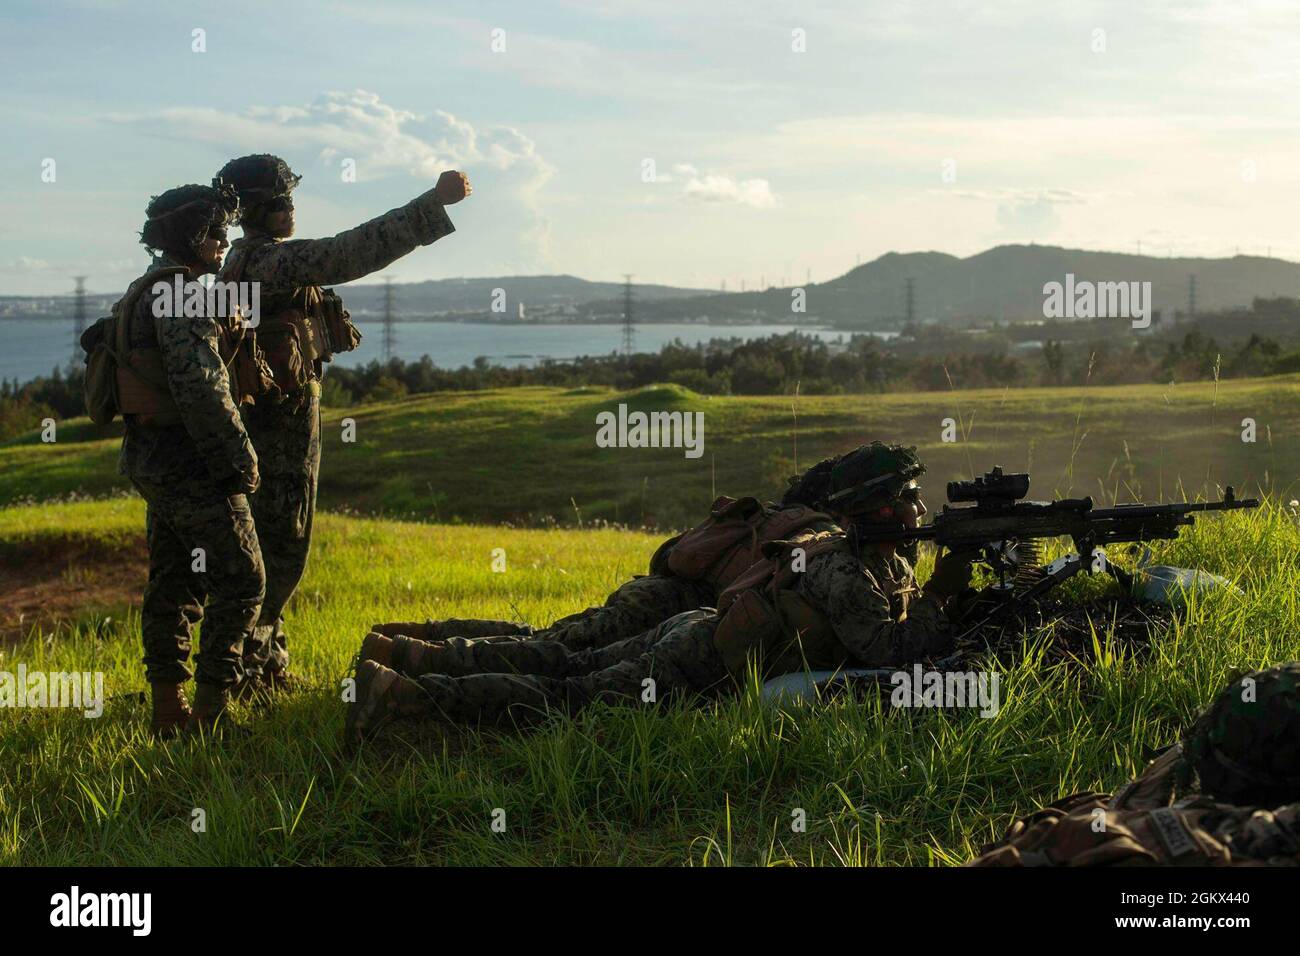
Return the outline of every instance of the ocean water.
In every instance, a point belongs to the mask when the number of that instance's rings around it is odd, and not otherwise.
[[[454,368],[472,364],[479,355],[487,358],[492,365],[531,366],[545,359],[568,359],[583,355],[606,355],[622,349],[622,325],[613,324],[529,324],[461,323],[420,321],[395,323],[395,355],[412,362],[427,354],[439,367]],[[74,330],[72,320],[34,319],[12,319],[0,321],[5,346],[0,351],[0,379],[26,381],[65,365],[74,355]],[[693,323],[660,323],[637,326],[633,345],[639,352],[654,352],[675,339],[691,344],[732,337],[750,339],[791,332],[801,327],[786,324],[712,325]],[[357,350],[337,356],[333,362],[342,367],[361,365],[383,356],[383,329],[377,322],[359,322],[364,339]],[[848,333],[819,329],[800,329],[807,334],[832,341]],[[79,346],[75,350],[79,362],[82,354]],[[895,333],[873,333],[888,338]]]

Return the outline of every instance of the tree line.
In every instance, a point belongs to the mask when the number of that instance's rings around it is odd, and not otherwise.
[[[1266,375],[1300,371],[1300,349],[1286,350],[1273,339],[1257,334],[1226,347],[1197,328],[1180,336],[1138,337],[1129,343],[1117,338],[1071,341],[1046,341],[1036,351],[1020,353],[1005,346],[967,352],[945,347],[947,336],[917,335],[887,341],[869,335],[854,335],[842,342],[827,342],[798,332],[752,340],[725,338],[694,345],[672,342],[654,353],[584,357],[526,367],[502,367],[482,359],[456,369],[439,368],[428,355],[414,362],[395,359],[354,368],[331,368],[324,381],[323,401],[330,406],[344,406],[395,399],[410,394],[539,385],[568,388],[601,385],[623,390],[668,382],[705,394],[760,395],[793,394],[849,394],[997,387],[1058,386],[1182,381]],[[44,418],[66,419],[84,414],[82,369],[76,366],[24,383],[0,381],[0,441],[36,429]]]

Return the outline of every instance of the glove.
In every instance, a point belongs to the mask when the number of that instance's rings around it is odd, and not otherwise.
[[[969,586],[973,573],[973,563],[978,554],[977,549],[960,549],[947,551],[936,559],[935,567],[924,588],[925,592],[945,601],[955,597]]]

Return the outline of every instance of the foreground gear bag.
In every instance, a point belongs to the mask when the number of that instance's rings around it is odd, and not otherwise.
[[[1190,801],[1184,806],[1125,811],[1108,810],[1105,794],[1087,793],[1074,795],[1015,822],[1003,839],[985,847],[970,866],[1205,866],[1250,865],[1255,862],[1248,858],[1234,859],[1231,849],[1220,840],[1213,830],[1228,815],[1249,816],[1249,810],[1212,804],[1208,801]]]

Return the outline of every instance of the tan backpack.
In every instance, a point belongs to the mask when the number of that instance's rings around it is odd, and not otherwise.
[[[186,272],[183,267],[171,266],[152,270],[133,282],[123,297],[115,303],[110,316],[99,320],[82,336],[81,343],[87,353],[84,398],[89,418],[98,425],[109,424],[118,414],[135,415],[141,424],[155,427],[179,424],[181,419],[167,380],[161,350],[155,347],[130,348],[130,327],[139,299],[156,283]],[[252,393],[248,387],[241,387],[251,376],[235,359],[251,356],[251,343],[245,343],[242,325],[236,335],[233,325],[227,324],[221,337],[220,352],[231,378],[231,390],[236,402],[252,402]]]
[[[670,574],[690,580],[705,581],[722,591],[761,558],[763,546],[770,542],[783,540],[819,521],[832,522],[830,517],[805,506],[779,508],[770,504],[765,505],[752,496],[738,499],[722,496],[712,503],[709,517],[671,542],[665,555],[657,553],[651,567],[658,561]]]
[[[160,352],[156,349],[130,349],[129,344],[130,323],[139,298],[157,282],[185,273],[185,268],[177,266],[151,270],[133,282],[124,295],[112,306],[111,315],[96,322],[82,337],[81,344],[87,353],[84,398],[88,415],[95,424],[104,425],[111,423],[118,414],[139,414],[150,424],[172,424],[180,420],[167,383]]]

